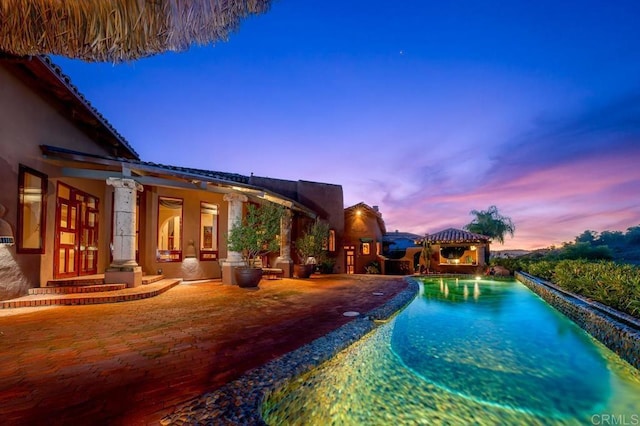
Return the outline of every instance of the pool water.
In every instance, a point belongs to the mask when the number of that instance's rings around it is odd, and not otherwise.
[[[470,424],[596,424],[606,418],[628,421],[640,418],[640,373],[517,281],[472,280],[431,278],[423,280],[417,298],[393,319],[319,368],[275,392],[263,406],[263,415],[268,424]]]

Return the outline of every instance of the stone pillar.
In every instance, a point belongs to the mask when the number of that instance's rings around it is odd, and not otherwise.
[[[129,178],[107,178],[106,183],[114,188],[114,213],[112,255],[113,261],[105,272],[105,283],[126,283],[128,287],[136,287],[142,285],[142,270],[135,259],[136,193],[143,190],[142,185]]]
[[[292,215],[291,210],[287,209],[282,217],[280,227],[280,254],[275,263],[275,267],[283,270],[283,276],[287,278],[292,277],[292,269],[293,261],[291,257],[291,233]]]
[[[246,195],[234,193],[224,194],[223,200],[228,202],[228,232],[230,232],[235,223],[242,221],[243,203],[249,201]],[[233,268],[237,266],[243,266],[244,264],[241,253],[229,250],[227,245],[227,258],[221,262],[222,276],[222,280],[223,284],[236,284],[233,272]]]

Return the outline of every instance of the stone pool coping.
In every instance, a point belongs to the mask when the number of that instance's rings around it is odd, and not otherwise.
[[[552,283],[522,272],[516,272],[516,278],[553,307],[569,318],[593,337],[598,340],[635,368],[640,370],[640,320],[602,304],[565,290]]]
[[[334,331],[300,348],[247,373],[238,379],[227,384],[213,392],[207,393],[193,399],[160,421],[162,425],[203,424],[240,424],[265,425],[261,412],[262,404],[274,390],[279,389],[292,379],[316,368],[375,329],[378,322],[388,320],[413,300],[418,292],[419,283],[407,276],[408,287],[383,305],[358,317]]]

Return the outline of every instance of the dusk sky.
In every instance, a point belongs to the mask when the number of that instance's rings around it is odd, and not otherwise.
[[[491,249],[538,248],[570,241],[585,230],[625,230],[640,223],[640,1],[468,1],[446,2],[416,1],[319,1],[275,0],[269,13],[246,20],[228,42],[121,64],[92,64],[60,58],[53,58],[83,94],[132,145],[144,161],[244,174],[335,183],[344,186],[345,207],[361,202],[379,206],[388,229],[425,234],[451,227],[461,228],[472,220],[471,209],[484,210],[493,204],[516,224],[515,238],[507,237],[505,245],[494,244]]]

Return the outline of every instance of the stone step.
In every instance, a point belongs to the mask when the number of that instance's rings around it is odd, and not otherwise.
[[[72,279],[48,280],[46,287],[69,287],[74,286],[78,287],[83,286],[91,286],[100,285],[104,284],[104,278],[84,278],[80,277]]]
[[[144,275],[142,278],[142,283],[143,285],[148,284],[150,284],[161,280],[164,279],[164,275]]]
[[[36,294],[25,296],[15,299],[0,301],[0,309],[18,308],[25,307],[35,307],[59,305],[83,305],[124,302],[144,299],[159,295],[179,284],[183,279],[163,279],[147,285],[134,288],[128,288],[120,290],[91,293],[51,294]]]
[[[96,277],[95,276],[90,278],[82,277],[68,279],[50,280],[47,283],[46,287],[77,287],[90,286],[105,285],[104,276]],[[142,278],[142,284],[150,284],[164,279],[164,275],[144,275]]]
[[[36,288],[28,289],[28,295],[45,294],[64,294],[87,293],[103,292],[121,290],[128,286],[125,284],[100,284],[98,285],[83,285],[61,286],[55,286]]]

